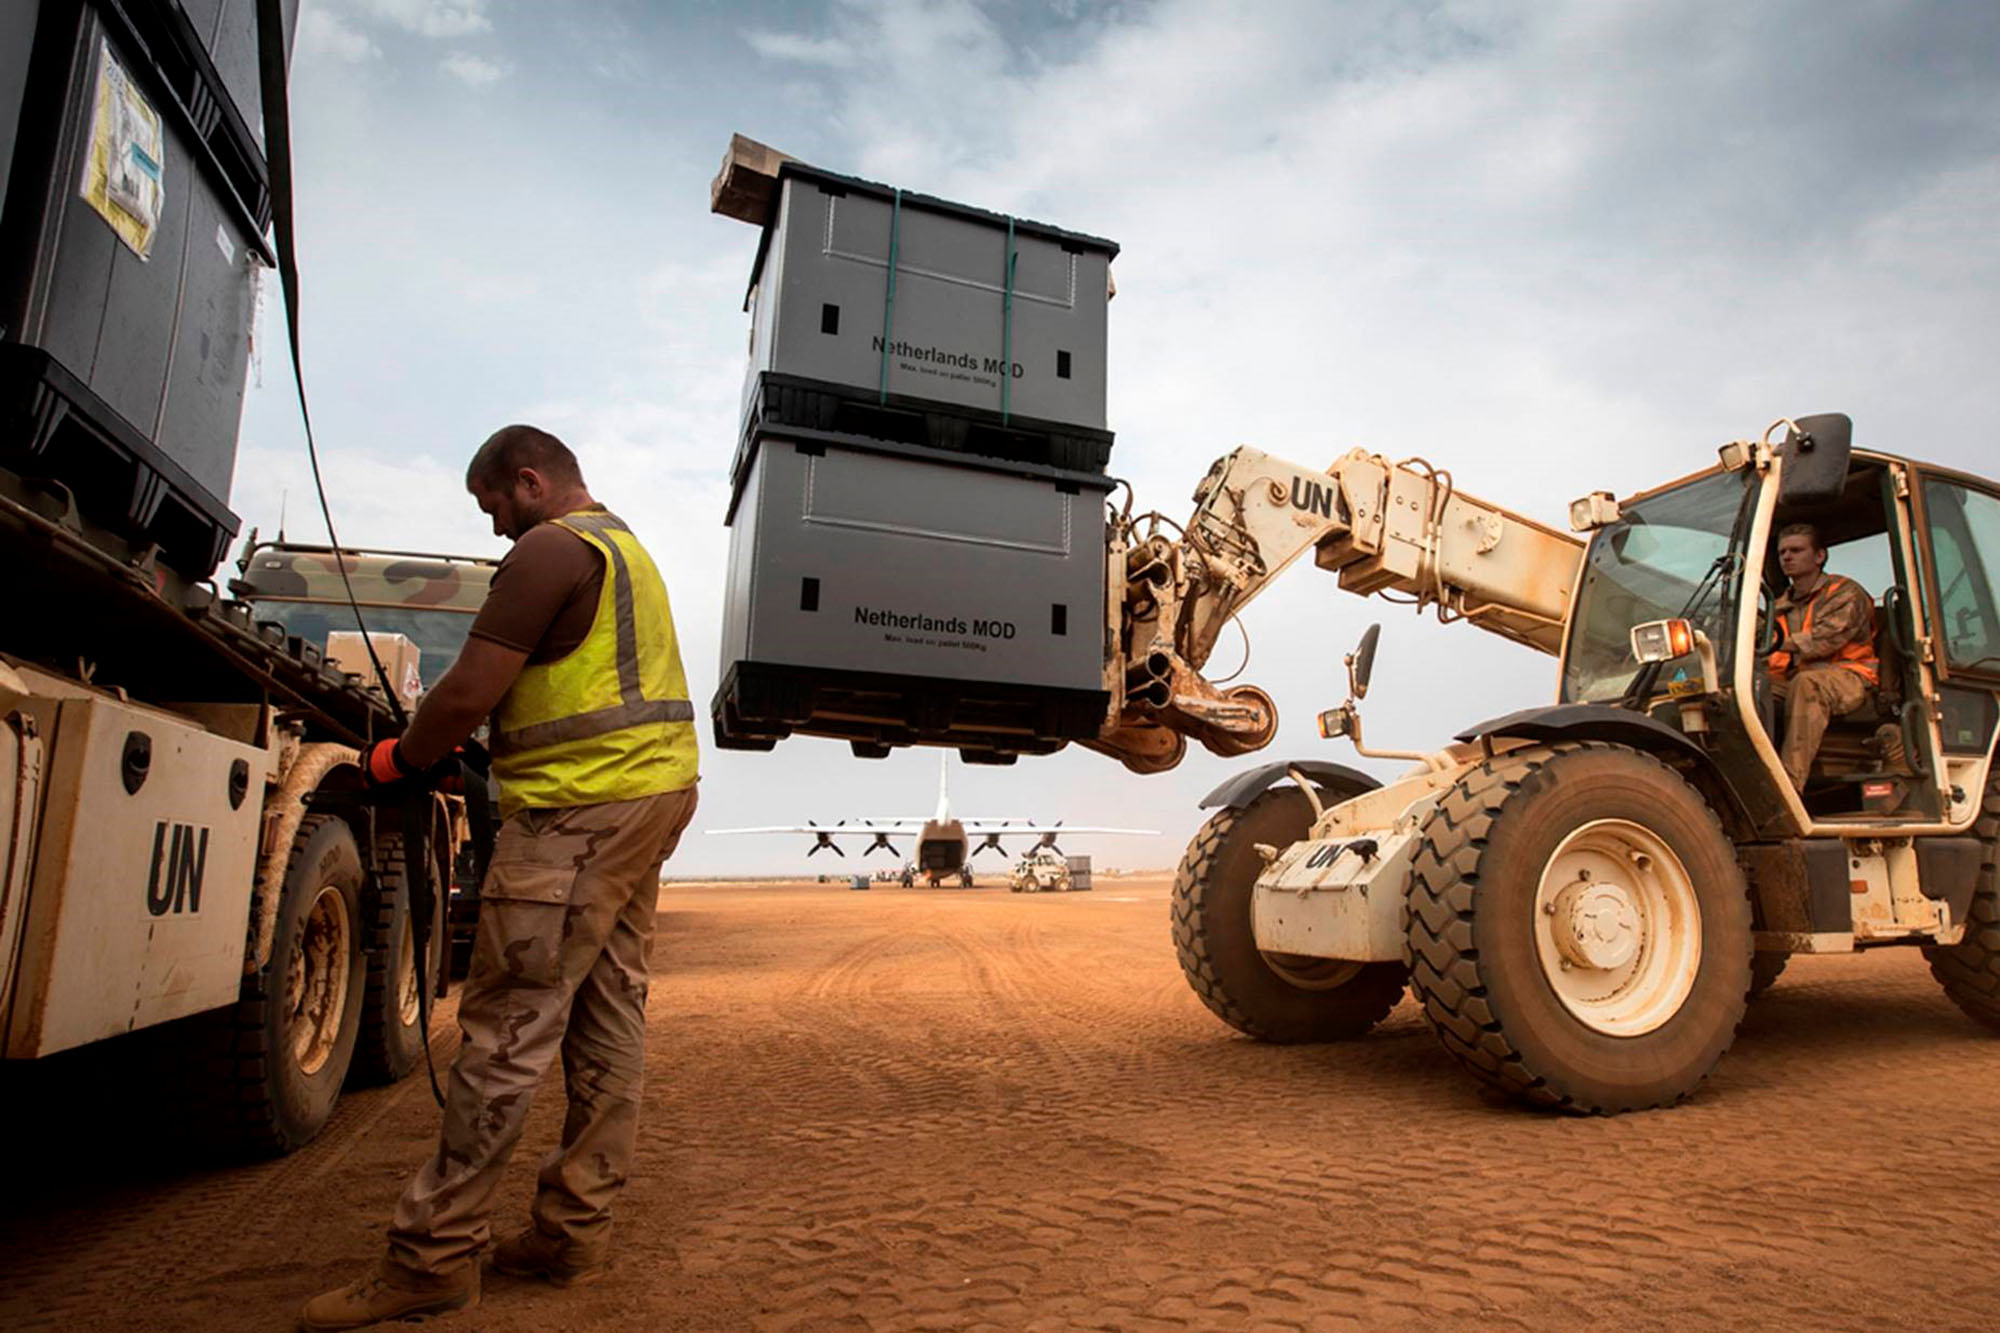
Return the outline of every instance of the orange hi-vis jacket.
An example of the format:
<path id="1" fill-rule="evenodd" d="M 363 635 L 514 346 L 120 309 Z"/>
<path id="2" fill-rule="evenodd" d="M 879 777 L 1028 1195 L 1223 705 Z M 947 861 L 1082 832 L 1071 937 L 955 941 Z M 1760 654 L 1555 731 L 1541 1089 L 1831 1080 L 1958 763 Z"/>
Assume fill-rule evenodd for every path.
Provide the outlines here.
<path id="1" fill-rule="evenodd" d="M 1852 580 L 1828 574 L 1802 605 L 1788 604 L 1789 590 L 1781 597 L 1775 611 L 1781 630 L 1781 640 L 1814 639 L 1815 614 L 1822 611 L 1819 637 L 1831 634 L 1846 640 L 1829 650 L 1800 651 L 1801 667 L 1820 660 L 1856 673 L 1871 685 L 1879 684 L 1879 670 L 1874 648 L 1874 607 L 1872 598 Z M 1774 677 L 1782 679 L 1793 673 L 1794 654 L 1781 650 L 1771 652 L 1768 663 Z M 1845 626 L 1826 626 L 1827 620 L 1852 622 Z"/>

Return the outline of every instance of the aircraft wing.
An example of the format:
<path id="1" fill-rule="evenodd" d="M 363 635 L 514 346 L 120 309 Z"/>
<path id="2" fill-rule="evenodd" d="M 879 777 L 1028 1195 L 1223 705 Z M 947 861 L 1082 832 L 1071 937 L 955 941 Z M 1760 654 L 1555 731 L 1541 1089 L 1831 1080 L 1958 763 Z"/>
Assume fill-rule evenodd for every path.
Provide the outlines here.
<path id="1" fill-rule="evenodd" d="M 1063 823 L 1042 824 L 1004 820 L 968 818 L 962 821 L 966 833 L 970 836 L 983 836 L 989 834 L 1092 834 L 1152 836 L 1157 834 L 1159 830 L 1075 825 Z"/>
<path id="2" fill-rule="evenodd" d="M 873 821 L 845 821 L 837 824 L 823 825 L 806 824 L 750 827 L 705 830 L 709 835 L 757 834 L 852 835 L 909 832 L 921 827 L 922 821 Z"/>

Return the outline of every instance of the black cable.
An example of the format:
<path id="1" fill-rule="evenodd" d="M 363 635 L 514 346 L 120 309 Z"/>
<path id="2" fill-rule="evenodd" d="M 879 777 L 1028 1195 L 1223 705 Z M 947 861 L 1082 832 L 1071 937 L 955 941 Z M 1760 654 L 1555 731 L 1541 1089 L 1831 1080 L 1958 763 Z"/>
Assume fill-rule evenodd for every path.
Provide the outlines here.
<path id="1" fill-rule="evenodd" d="M 293 206 L 293 167 L 290 148 L 287 61 L 281 0 L 258 0 L 259 56 L 272 211 L 279 268 L 294 377 L 315 489 L 340 578 L 365 650 L 399 728 L 407 729 L 409 716 L 373 644 L 345 564 L 345 556 L 332 519 L 319 462 L 303 376 L 299 323 L 300 300 Z"/>
<path id="2" fill-rule="evenodd" d="M 340 578 L 364 647 L 398 728 L 407 730 L 409 716 L 373 644 L 347 570 L 321 474 L 304 381 L 299 329 L 299 285 L 295 246 L 288 96 L 288 67 L 281 0 L 257 0 L 259 62 L 276 247 L 295 382 L 316 493 Z M 416 788 L 400 800 L 403 826 L 404 890 L 418 991 L 420 1037 L 433 1096 L 440 1108 L 445 1104 L 429 1042 L 431 987 L 428 971 L 431 918 L 435 915 L 436 895 L 429 876 L 429 791 Z"/>

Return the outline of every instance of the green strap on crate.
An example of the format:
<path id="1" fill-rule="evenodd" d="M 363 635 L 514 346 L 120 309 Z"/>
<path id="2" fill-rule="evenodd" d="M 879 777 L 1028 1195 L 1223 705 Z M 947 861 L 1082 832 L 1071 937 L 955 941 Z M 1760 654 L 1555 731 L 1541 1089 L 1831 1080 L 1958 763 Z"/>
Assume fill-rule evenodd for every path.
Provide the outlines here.
<path id="1" fill-rule="evenodd" d="M 1008 424 L 1010 418 L 1012 369 L 1011 354 L 1011 320 L 1015 275 L 1018 253 L 1015 248 L 1015 222 L 1010 214 L 1007 220 L 1003 294 L 1003 341 L 1000 373 L 1002 378 L 1001 391 L 1001 407 L 1002 425 Z"/>
<path id="2" fill-rule="evenodd" d="M 887 274 L 882 342 L 883 346 L 879 372 L 878 404 L 886 406 L 887 399 L 897 273 L 899 257 L 900 217 L 902 192 L 899 187 L 894 193 L 887 265 Z"/>

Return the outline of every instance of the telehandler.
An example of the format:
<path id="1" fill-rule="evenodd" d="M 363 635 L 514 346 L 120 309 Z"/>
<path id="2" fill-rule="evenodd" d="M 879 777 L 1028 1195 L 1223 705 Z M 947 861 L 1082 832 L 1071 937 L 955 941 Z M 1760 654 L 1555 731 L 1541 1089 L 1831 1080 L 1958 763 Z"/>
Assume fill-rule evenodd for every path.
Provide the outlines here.
<path id="1" fill-rule="evenodd" d="M 1348 657 L 1349 701 L 1320 715 L 1320 733 L 1414 766 L 1390 785 L 1328 761 L 1269 764 L 1226 782 L 1202 803 L 1214 812 L 1188 848 L 1173 889 L 1174 937 L 1184 974 L 1206 1005 L 1233 1028 L 1274 1043 L 1351 1038 L 1370 1030 L 1410 989 L 1447 1050 L 1482 1082 L 1532 1104 L 1603 1114 L 1670 1104 L 1689 1095 L 1728 1049 L 1750 1000 L 1794 954 L 1921 946 L 1947 995 L 1978 1022 L 2000 1030 L 2000 786 L 1992 767 L 2000 691 L 2000 483 L 1852 446 L 1845 415 L 1779 420 L 1759 438 L 1725 445 L 1715 466 L 1622 500 L 1600 491 L 1571 506 L 1572 536 L 1457 491 L 1445 470 L 1352 451 L 1322 471 L 1239 448 L 1210 469 L 1185 526 L 1128 512 L 1113 525 L 1109 720 L 1092 746 L 1145 773 L 1173 766 L 1191 736 L 1219 755 L 1253 752 L 1275 735 L 1276 709 L 1255 686 L 1219 690 L 1200 675 L 1224 625 L 1306 551 L 1347 590 L 1408 601 L 1558 656 L 1557 701 L 1472 725 L 1434 753 L 1377 750 L 1364 744 L 1358 704 L 1368 688 L 1377 629 Z M 1879 680 L 1861 709 L 1833 720 L 1802 793 L 1781 768 L 1771 674 L 1776 532 L 1799 520 L 1816 525 L 1836 570 L 1874 593 Z"/>

